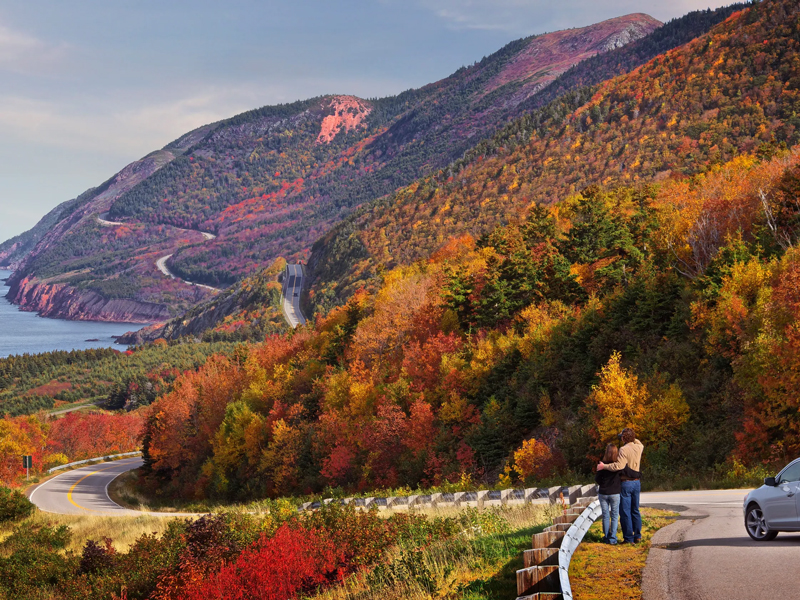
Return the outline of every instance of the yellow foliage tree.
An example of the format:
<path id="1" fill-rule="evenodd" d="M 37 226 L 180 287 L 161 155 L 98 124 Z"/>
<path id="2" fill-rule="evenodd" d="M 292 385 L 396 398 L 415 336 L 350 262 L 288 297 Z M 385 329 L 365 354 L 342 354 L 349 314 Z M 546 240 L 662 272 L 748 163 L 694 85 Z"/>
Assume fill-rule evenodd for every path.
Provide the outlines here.
<path id="1" fill-rule="evenodd" d="M 637 375 L 629 372 L 621 366 L 621 354 L 615 351 L 600 373 L 600 382 L 592 388 L 592 392 L 587 400 L 587 405 L 594 418 L 594 433 L 598 442 L 602 443 L 613 439 L 624 427 L 632 427 L 640 439 L 647 444 L 656 444 L 667 441 L 681 425 L 687 421 L 689 414 L 689 407 L 679 387 L 674 384 L 668 386 L 658 385 L 651 390 L 645 383 L 640 383 Z"/>
<path id="2" fill-rule="evenodd" d="M 552 451 L 545 443 L 534 438 L 524 441 L 520 448 L 514 452 L 514 471 L 523 482 L 530 476 L 543 477 L 547 476 L 552 469 L 553 465 L 553 455 Z"/>

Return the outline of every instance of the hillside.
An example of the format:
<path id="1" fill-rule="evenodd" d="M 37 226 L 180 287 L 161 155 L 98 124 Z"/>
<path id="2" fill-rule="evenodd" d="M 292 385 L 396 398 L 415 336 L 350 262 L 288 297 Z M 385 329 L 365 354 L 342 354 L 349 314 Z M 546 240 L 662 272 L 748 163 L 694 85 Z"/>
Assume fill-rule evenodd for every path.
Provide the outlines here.
<path id="1" fill-rule="evenodd" d="M 704 36 L 655 58 L 635 70 L 594 87 L 574 91 L 514 121 L 488 141 L 480 143 L 460 161 L 365 208 L 327 235 L 315 246 L 309 264 L 315 277 L 312 302 L 318 309 L 331 306 L 386 270 L 430 255 L 451 237 L 466 234 L 478 238 L 497 224 L 524 213 L 537 202 L 550 203 L 593 184 L 609 185 L 660 180 L 671 175 L 697 173 L 742 153 L 757 151 L 763 145 L 795 144 L 799 139 L 797 110 L 800 106 L 800 59 L 796 5 L 769 0 L 732 16 Z"/>
<path id="2" fill-rule="evenodd" d="M 10 298 L 24 308 L 62 317 L 149 321 L 171 317 L 209 296 L 210 291 L 165 278 L 154 267 L 155 260 L 170 255 L 165 267 L 184 280 L 222 288 L 257 272 L 280 255 L 294 260 L 306 256 L 312 243 L 357 205 L 386 194 L 448 164 L 522 111 L 521 104 L 578 61 L 637 40 L 661 25 L 647 15 L 629 15 L 588 27 L 522 39 L 441 81 L 389 98 L 368 100 L 347 96 L 327 96 L 286 105 L 261 108 L 199 129 L 121 171 L 104 190 L 89 194 L 75 211 L 52 227 L 20 265 L 11 281 Z M 201 232 L 215 234 L 215 239 L 205 239 Z"/>
<path id="3" fill-rule="evenodd" d="M 646 470 L 660 481 L 745 471 L 748 464 L 784 462 L 800 450 L 796 387 L 800 314 L 800 213 L 796 196 L 800 185 L 800 146 L 765 160 L 745 155 L 691 178 L 609 189 L 595 186 L 491 231 L 478 241 L 466 236 L 450 240 L 434 257 L 386 272 L 375 293 L 359 292 L 315 323 L 259 344 L 243 345 L 235 357 L 212 357 L 204 366 L 179 376 L 171 391 L 154 402 L 146 428 L 144 449 L 153 488 L 188 498 L 259 498 L 320 492 L 334 488 L 360 492 L 404 486 L 444 486 L 466 481 L 526 485 L 568 468 L 588 475 L 605 444 L 625 426 L 633 426 L 647 447 Z M 522 464 L 536 465 L 533 475 L 519 476 Z"/>
<path id="4" fill-rule="evenodd" d="M 288 327 L 281 306 L 281 285 L 278 280 L 279 276 L 286 268 L 286 259 L 279 258 L 270 267 L 231 286 L 212 299 L 197 305 L 182 315 L 166 322 L 156 323 L 136 331 L 128 332 L 116 341 L 120 344 L 137 345 L 161 339 L 176 340 L 187 336 L 208 341 L 262 341 L 266 336 L 287 331 Z"/>

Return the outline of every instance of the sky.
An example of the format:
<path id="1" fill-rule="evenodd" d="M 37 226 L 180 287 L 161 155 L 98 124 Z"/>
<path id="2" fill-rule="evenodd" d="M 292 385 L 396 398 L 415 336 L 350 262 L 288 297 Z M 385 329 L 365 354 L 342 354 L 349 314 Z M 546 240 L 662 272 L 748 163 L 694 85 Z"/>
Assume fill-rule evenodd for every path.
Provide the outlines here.
<path id="1" fill-rule="evenodd" d="M 521 37 L 585 25 L 639 11 L 665 21 L 694 10 L 730 4 L 730 0 L 377 0 L 29 0 L 0 0 L 0 241 L 29 229 L 51 208 L 104 181 L 130 163 L 199 126 L 258 107 L 333 93 L 379 98 L 436 81 Z"/>

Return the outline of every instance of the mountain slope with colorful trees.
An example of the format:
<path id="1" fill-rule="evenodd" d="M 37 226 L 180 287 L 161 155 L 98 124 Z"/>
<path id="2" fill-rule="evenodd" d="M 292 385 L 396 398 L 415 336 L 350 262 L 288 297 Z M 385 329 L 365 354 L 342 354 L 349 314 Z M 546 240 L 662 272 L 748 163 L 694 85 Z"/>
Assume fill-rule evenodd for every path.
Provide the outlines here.
<path id="1" fill-rule="evenodd" d="M 183 280 L 224 288 L 257 272 L 280 256 L 295 260 L 306 257 L 311 244 L 352 209 L 447 165 L 527 109 L 522 105 L 576 63 L 603 52 L 620 53 L 626 45 L 655 31 L 661 23 L 638 13 L 586 27 L 521 39 L 436 83 L 392 97 L 366 100 L 350 96 L 326 96 L 279 106 L 264 107 L 193 131 L 129 167 L 100 187 L 83 195 L 59 214 L 59 219 L 24 258 L 15 253 L 16 270 L 10 281 L 12 300 L 31 310 L 47 310 L 54 316 L 109 319 L 108 309 L 92 315 L 92 307 L 129 301 L 113 316 L 139 322 L 162 321 L 210 297 L 208 290 L 165 277 L 154 266 L 157 259 L 169 255 L 165 266 Z M 611 74 L 638 64 L 633 56 L 621 55 L 619 62 L 594 72 Z M 57 293 L 67 303 L 85 307 L 72 313 L 46 304 Z M 658 37 L 652 51 L 662 51 L 671 38 Z M 27 248 L 40 231 L 23 239 Z M 209 239 L 200 232 L 213 233 L 217 238 Z"/>
<path id="2" fill-rule="evenodd" d="M 587 472 L 609 438 L 624 424 L 632 424 L 647 447 L 647 471 L 666 479 L 681 472 L 709 472 L 743 463 L 784 460 L 800 451 L 798 405 L 793 390 L 800 311 L 797 294 L 800 152 L 780 151 L 773 158 L 739 157 L 691 178 L 679 175 L 656 184 L 605 188 L 591 187 L 550 206 L 535 205 L 527 215 L 478 238 L 457 236 L 429 258 L 385 273 L 376 292 L 361 291 L 312 325 L 209 360 L 202 368 L 179 377 L 170 392 L 150 406 L 143 441 L 150 482 L 179 496 L 240 499 L 320 492 L 328 487 L 359 491 L 406 486 L 434 486 L 460 481 L 533 481 L 568 468 Z"/>
<path id="3" fill-rule="evenodd" d="M 313 282 L 311 305 L 325 311 L 383 271 L 424 258 L 442 246 L 451 237 L 466 234 L 478 237 L 511 218 L 523 218 L 534 204 L 553 202 L 590 185 L 619 185 L 662 180 L 674 173 L 692 175 L 741 155 L 769 150 L 770 145 L 793 145 L 800 141 L 800 38 L 797 3 L 778 0 L 765 0 L 736 13 L 697 40 L 665 53 L 630 73 L 593 87 L 568 94 L 514 121 L 488 141 L 480 143 L 461 160 L 361 210 L 316 243 L 310 260 Z"/>

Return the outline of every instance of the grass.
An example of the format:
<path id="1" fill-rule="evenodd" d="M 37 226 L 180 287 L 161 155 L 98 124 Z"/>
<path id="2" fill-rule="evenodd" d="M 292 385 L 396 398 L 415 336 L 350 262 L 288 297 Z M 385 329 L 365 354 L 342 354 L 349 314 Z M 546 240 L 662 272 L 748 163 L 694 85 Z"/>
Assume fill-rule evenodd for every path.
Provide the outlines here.
<path id="1" fill-rule="evenodd" d="M 677 513 L 643 507 L 642 512 L 642 542 L 635 545 L 626 544 L 614 546 L 602 543 L 602 524 L 600 520 L 593 525 L 573 556 L 570 566 L 570 580 L 574 597 L 578 600 L 640 600 L 642 596 L 641 585 L 642 574 L 650 547 L 653 534 L 659 529 L 673 522 Z"/>
<path id="2" fill-rule="evenodd" d="M 70 529 L 72 536 L 66 550 L 80 553 L 87 540 L 99 540 L 105 537 L 112 538 L 114 546 L 118 552 L 126 552 L 143 534 L 155 534 L 160 536 L 167 528 L 169 522 L 176 519 L 144 515 L 133 517 L 120 517 L 85 515 L 61 515 L 36 511 L 31 517 L 20 522 L 0 526 L 0 542 L 6 539 L 15 527 L 32 527 L 46 525 L 54 526 L 67 525 Z"/>
<path id="3" fill-rule="evenodd" d="M 370 573 L 357 575 L 342 584 L 319 595 L 319 600 L 378 600 L 391 599 L 427 600 L 432 599 L 487 600 L 505 600 L 516 597 L 516 570 L 522 567 L 522 551 L 531 547 L 531 537 L 549 524 L 560 508 L 528 505 L 516 508 L 495 508 L 482 511 L 481 525 L 453 538 L 433 543 L 423 549 L 397 547 L 385 561 Z M 423 511 L 430 516 L 444 516 L 445 512 Z"/>

